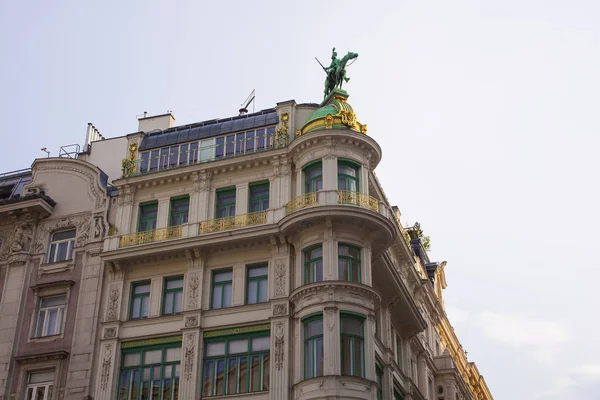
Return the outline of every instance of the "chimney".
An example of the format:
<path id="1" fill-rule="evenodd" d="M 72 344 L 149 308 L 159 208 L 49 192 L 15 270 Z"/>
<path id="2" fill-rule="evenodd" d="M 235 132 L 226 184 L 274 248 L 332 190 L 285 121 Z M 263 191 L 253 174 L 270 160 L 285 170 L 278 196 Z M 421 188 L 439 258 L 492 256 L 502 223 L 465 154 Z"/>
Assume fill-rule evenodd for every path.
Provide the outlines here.
<path id="1" fill-rule="evenodd" d="M 83 149 L 83 153 L 89 150 L 89 147 L 91 143 L 95 141 L 104 140 L 105 138 L 101 135 L 99 131 L 92 123 L 88 123 L 86 133 L 86 137 Z"/>
<path id="2" fill-rule="evenodd" d="M 144 112 L 144 116 L 138 119 L 139 123 L 138 127 L 138 131 L 148 132 L 159 129 L 160 130 L 165 130 L 174 126 L 175 119 L 172 113 L 170 111 L 164 114 L 152 116 L 147 116 L 147 112 Z"/>

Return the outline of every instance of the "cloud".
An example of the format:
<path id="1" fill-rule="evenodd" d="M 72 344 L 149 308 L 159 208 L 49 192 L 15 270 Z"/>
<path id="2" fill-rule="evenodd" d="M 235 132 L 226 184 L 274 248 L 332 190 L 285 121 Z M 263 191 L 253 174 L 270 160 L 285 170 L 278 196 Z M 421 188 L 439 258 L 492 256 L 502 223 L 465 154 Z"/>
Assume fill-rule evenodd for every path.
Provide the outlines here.
<path id="1" fill-rule="evenodd" d="M 594 380 L 600 379 L 600 364 L 586 364 L 578 367 L 574 369 L 574 374 L 585 379 Z"/>
<path id="2" fill-rule="evenodd" d="M 486 336 L 510 346 L 534 348 L 534 351 L 556 347 L 564 343 L 569 339 L 566 330 L 559 324 L 555 322 L 529 318 L 522 315 L 501 314 L 487 311 L 484 311 L 479 315 L 478 322 Z"/>
<path id="3" fill-rule="evenodd" d="M 564 398 L 562 395 L 569 389 L 574 387 L 578 385 L 578 383 L 568 375 L 562 375 L 553 380 L 551 384 L 549 389 L 542 393 L 539 398 L 558 397 Z"/>

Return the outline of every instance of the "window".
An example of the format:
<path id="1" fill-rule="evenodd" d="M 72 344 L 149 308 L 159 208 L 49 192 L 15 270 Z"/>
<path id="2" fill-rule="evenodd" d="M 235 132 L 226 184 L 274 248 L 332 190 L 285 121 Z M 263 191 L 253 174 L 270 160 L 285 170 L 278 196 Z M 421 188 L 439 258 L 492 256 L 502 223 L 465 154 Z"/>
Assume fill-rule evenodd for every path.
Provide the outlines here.
<path id="1" fill-rule="evenodd" d="M 216 210 L 216 218 L 223 218 L 233 216 L 235 215 L 236 195 L 236 189 L 229 189 L 227 190 L 223 190 L 217 191 L 216 195 L 217 199 Z"/>
<path id="2" fill-rule="evenodd" d="M 151 285 L 149 281 L 142 282 L 137 282 L 132 284 L 131 302 L 130 315 L 130 319 L 140 319 L 148 317 L 149 309 L 149 302 Z"/>
<path id="3" fill-rule="evenodd" d="M 361 272 L 360 249 L 354 246 L 343 244 L 338 244 L 338 266 L 339 280 L 349 281 L 357 283 L 361 283 Z"/>
<path id="4" fill-rule="evenodd" d="M 174 277 L 170 278 L 166 278 L 164 282 L 163 305 L 163 315 L 170 315 L 180 313 L 182 312 L 182 307 L 183 285 L 184 280 L 183 277 Z"/>
<path id="5" fill-rule="evenodd" d="M 379 363 L 377 361 L 376 366 L 376 375 L 378 387 L 377 390 L 377 400 L 383 400 L 383 373 L 384 375 L 383 369 Z"/>
<path id="6" fill-rule="evenodd" d="M 401 352 L 402 341 L 399 335 L 396 335 L 396 348 L 395 350 L 396 362 L 398 365 L 398 366 L 402 367 L 402 358 L 401 360 L 402 350 Z"/>
<path id="7" fill-rule="evenodd" d="M 28 374 L 25 400 L 52 400 L 53 386 L 55 375 L 54 370 L 47 370 L 45 371 L 41 371 L 31 372 Z"/>
<path id="8" fill-rule="evenodd" d="M 172 345 L 163 347 L 154 347 L 138 349 L 123 349 L 119 379 L 118 394 L 118 400 L 138 399 L 169 400 L 177 400 L 179 393 L 179 386 L 181 351 L 180 345 Z"/>
<path id="9" fill-rule="evenodd" d="M 394 387 L 394 400 L 404 400 L 404 398 L 401 394 L 400 390 L 396 387 Z"/>
<path id="10" fill-rule="evenodd" d="M 202 397 L 206 397 L 231 394 L 266 391 L 270 388 L 270 336 L 234 336 L 227 338 L 221 338 L 211 341 L 206 341 L 203 366 Z"/>
<path id="11" fill-rule="evenodd" d="M 226 270 L 224 271 L 217 271 L 213 272 L 212 290 L 211 303 L 211 309 L 216 309 L 226 307 L 230 307 L 232 299 L 232 270 Z"/>
<path id="12" fill-rule="evenodd" d="M 138 232 L 142 232 L 156 229 L 157 216 L 158 208 L 158 202 L 148 204 L 140 205 L 139 218 L 138 228 Z"/>
<path id="13" fill-rule="evenodd" d="M 48 263 L 53 263 L 72 259 L 74 244 L 75 242 L 76 230 L 68 230 L 70 231 L 57 232 L 52 235 L 48 257 Z"/>
<path id="14" fill-rule="evenodd" d="M 56 335 L 61 333 L 63 317 L 66 303 L 66 295 L 59 295 L 61 296 L 56 296 L 41 298 L 39 304 L 38 318 L 37 321 L 35 337 L 40 337 Z"/>
<path id="15" fill-rule="evenodd" d="M 323 322 L 322 315 L 317 315 L 303 320 L 304 332 L 304 377 L 307 379 L 323 375 Z"/>
<path id="16" fill-rule="evenodd" d="M 252 304 L 266 302 L 268 298 L 268 266 L 264 264 L 260 265 L 254 266 L 248 266 L 247 272 L 246 304 Z"/>
<path id="17" fill-rule="evenodd" d="M 343 190 L 357 192 L 359 191 L 359 166 L 353 162 L 338 160 L 338 189 Z"/>
<path id="18" fill-rule="evenodd" d="M 269 183 L 258 184 L 250 185 L 250 212 L 255 212 L 264 211 L 269 209 Z"/>
<path id="19" fill-rule="evenodd" d="M 313 247 L 308 249 L 304 251 L 304 280 L 305 284 L 316 282 L 321 282 L 323 279 L 323 269 L 322 246 L 320 245 Z"/>
<path id="20" fill-rule="evenodd" d="M 312 163 L 304 168 L 305 188 L 305 193 L 310 193 L 319 191 L 323 188 L 322 171 L 322 164 L 319 160 L 319 162 Z"/>
<path id="21" fill-rule="evenodd" d="M 341 374 L 346 375 L 364 377 L 364 334 L 363 329 L 364 321 L 364 317 L 351 314 L 341 314 L 340 322 L 341 336 Z"/>
<path id="22" fill-rule="evenodd" d="M 183 198 L 171 199 L 171 211 L 169 225 L 172 226 L 176 226 L 188 223 L 189 203 L 189 198 L 187 196 Z"/>

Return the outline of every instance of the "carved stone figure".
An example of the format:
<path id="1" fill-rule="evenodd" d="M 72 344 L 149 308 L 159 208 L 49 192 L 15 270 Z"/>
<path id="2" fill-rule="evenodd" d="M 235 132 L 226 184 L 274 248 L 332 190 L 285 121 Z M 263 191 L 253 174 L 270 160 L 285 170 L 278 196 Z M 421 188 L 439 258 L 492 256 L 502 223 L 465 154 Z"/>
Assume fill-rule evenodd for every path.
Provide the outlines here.
<path id="1" fill-rule="evenodd" d="M 27 224 L 20 224 L 16 225 L 15 229 L 13 242 L 11 246 L 11 252 L 15 253 L 18 252 L 27 251 L 31 242 L 32 238 L 32 232 L 31 227 Z"/>

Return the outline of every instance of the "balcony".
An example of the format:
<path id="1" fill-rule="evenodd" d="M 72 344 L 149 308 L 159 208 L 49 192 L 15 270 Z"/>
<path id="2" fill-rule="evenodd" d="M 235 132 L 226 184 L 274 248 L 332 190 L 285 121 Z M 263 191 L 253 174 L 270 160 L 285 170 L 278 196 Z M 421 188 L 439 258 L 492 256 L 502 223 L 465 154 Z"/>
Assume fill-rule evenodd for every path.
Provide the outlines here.
<path id="1" fill-rule="evenodd" d="M 336 199 L 335 204 L 341 204 L 354 205 L 369 209 L 380 214 L 380 205 L 378 200 L 366 194 L 358 192 L 339 190 L 335 191 L 322 191 L 309 193 L 296 197 L 286 204 L 286 214 L 288 215 L 305 208 L 321 204 L 322 205 L 327 205 L 332 204 L 332 195 L 335 195 Z"/>
<path id="2" fill-rule="evenodd" d="M 267 211 L 261 211 L 245 214 L 211 220 L 200 222 L 200 234 L 218 232 L 251 226 L 259 225 L 267 223 Z"/>
<path id="3" fill-rule="evenodd" d="M 120 248 L 168 240 L 180 238 L 182 237 L 183 225 L 178 225 L 164 228 L 122 235 L 120 238 L 119 246 Z"/>
<path id="4" fill-rule="evenodd" d="M 362 207 L 367 208 L 375 212 L 379 212 L 379 201 L 376 199 L 366 194 L 358 192 L 338 190 L 338 204 L 349 204 L 356 205 Z"/>

